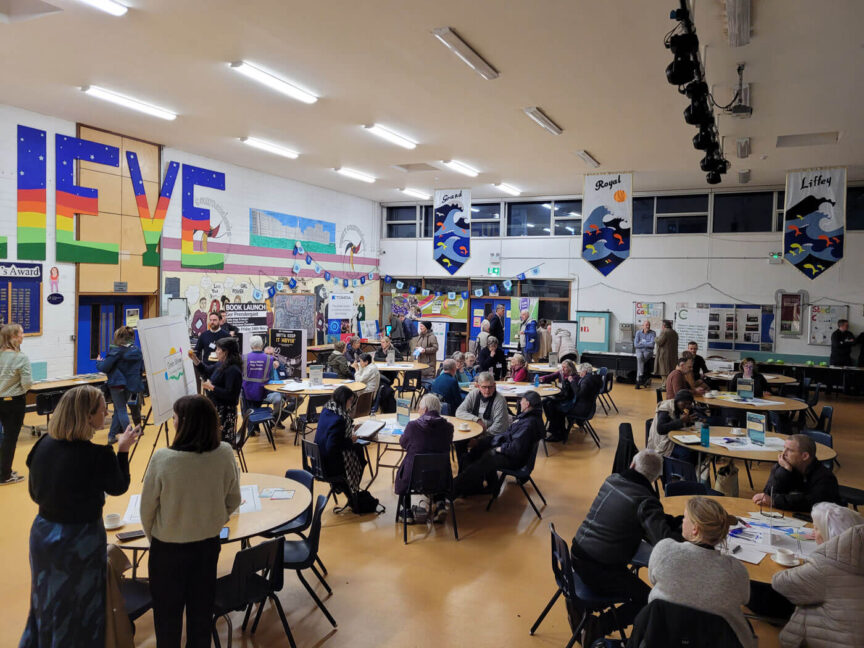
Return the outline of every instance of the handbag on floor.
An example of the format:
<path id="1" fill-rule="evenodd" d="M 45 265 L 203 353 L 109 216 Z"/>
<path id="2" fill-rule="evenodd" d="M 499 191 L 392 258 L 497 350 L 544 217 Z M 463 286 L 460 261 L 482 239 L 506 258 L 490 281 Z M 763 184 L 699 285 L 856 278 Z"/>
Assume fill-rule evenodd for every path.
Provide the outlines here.
<path id="1" fill-rule="evenodd" d="M 349 506 L 355 514 L 365 514 L 372 513 L 381 514 L 386 512 L 386 508 L 367 490 L 359 490 L 350 500 Z"/>

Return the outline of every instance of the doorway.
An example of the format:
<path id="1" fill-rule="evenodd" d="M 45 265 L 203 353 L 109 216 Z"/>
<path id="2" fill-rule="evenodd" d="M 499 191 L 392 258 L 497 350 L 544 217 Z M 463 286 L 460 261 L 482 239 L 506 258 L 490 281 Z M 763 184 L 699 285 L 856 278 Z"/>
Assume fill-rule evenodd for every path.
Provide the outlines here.
<path id="1" fill-rule="evenodd" d="M 78 304 L 78 319 L 76 343 L 76 374 L 97 372 L 96 361 L 97 356 L 105 357 L 114 335 L 115 329 L 131 321 L 137 325 L 137 320 L 144 317 L 145 296 L 126 296 L 107 295 L 103 296 L 80 296 Z M 134 342 L 138 344 L 137 331 Z"/>

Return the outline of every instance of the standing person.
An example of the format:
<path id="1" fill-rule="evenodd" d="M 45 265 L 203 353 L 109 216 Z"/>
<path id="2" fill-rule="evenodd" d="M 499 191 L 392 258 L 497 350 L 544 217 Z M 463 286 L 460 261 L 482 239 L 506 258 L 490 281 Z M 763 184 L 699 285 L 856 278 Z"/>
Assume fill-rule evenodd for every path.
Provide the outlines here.
<path id="1" fill-rule="evenodd" d="M 410 341 L 418 335 L 418 325 L 421 314 L 420 309 L 413 305 L 409 310 L 403 321 L 403 330 L 406 340 L 410 345 Z"/>
<path id="2" fill-rule="evenodd" d="M 247 404 L 252 407 L 260 407 L 264 402 L 273 407 L 273 416 L 277 423 L 281 423 L 281 415 L 284 402 L 281 393 L 266 390 L 265 385 L 272 379 L 278 362 L 272 355 L 273 351 L 272 347 L 268 348 L 271 353 L 267 353 L 264 349 L 263 339 L 257 335 L 250 337 L 250 345 L 251 351 L 243 357 L 242 386 L 242 391 Z"/>
<path id="3" fill-rule="evenodd" d="M 3 325 L 0 329 L 0 423 L 3 435 L 0 447 L 0 485 L 17 483 L 23 480 L 22 476 L 12 470 L 12 466 L 18 438 L 25 414 L 25 396 L 32 383 L 31 365 L 29 359 L 20 349 L 23 339 L 23 328 L 17 324 L 11 323 Z"/>
<path id="4" fill-rule="evenodd" d="M 575 344 L 570 331 L 567 328 L 561 327 L 553 329 L 551 348 L 551 353 L 556 353 L 559 362 L 568 355 L 576 356 L 577 352 Z"/>
<path id="5" fill-rule="evenodd" d="M 551 335 L 549 322 L 545 319 L 538 320 L 537 337 L 538 344 L 535 356 L 535 361 L 546 360 L 551 349 Z"/>
<path id="6" fill-rule="evenodd" d="M 219 417 L 213 404 L 201 395 L 187 395 L 174 402 L 173 426 L 176 432 L 172 446 L 158 450 L 153 454 L 144 479 L 140 507 L 141 523 L 150 542 L 149 569 L 150 586 L 153 598 L 154 628 L 159 647 L 180 648 L 184 608 L 186 616 L 186 648 L 210 647 L 211 629 L 221 530 L 241 502 L 238 471 L 231 446 L 220 441 Z"/>
<path id="7" fill-rule="evenodd" d="M 235 338 L 226 337 L 218 340 L 216 344 L 216 363 L 208 366 L 199 361 L 193 353 L 190 354 L 196 369 L 202 376 L 202 388 L 215 407 L 218 413 L 222 431 L 221 438 L 230 442 L 234 440 L 236 429 L 237 410 L 243 379 L 242 369 L 243 361 Z"/>
<path id="8" fill-rule="evenodd" d="M 736 517 L 730 516 L 719 502 L 705 497 L 692 497 L 686 502 L 682 527 L 683 543 L 671 538 L 661 539 L 652 550 L 649 562 L 649 578 L 653 585 L 648 601 L 661 600 L 723 617 L 734 632 L 743 648 L 756 648 L 757 642 L 743 613 L 742 606 L 747 604 L 750 594 L 750 581 L 746 568 L 733 555 L 725 555 L 714 549 L 726 540 L 729 528 L 739 523 Z"/>
<path id="9" fill-rule="evenodd" d="M 487 347 L 481 351 L 478 357 L 478 365 L 480 371 L 488 371 L 493 373 L 496 380 L 500 380 L 504 379 L 507 369 L 507 363 L 506 358 L 499 345 L 499 340 L 491 335 L 487 339 Z"/>
<path id="10" fill-rule="evenodd" d="M 208 321 L 207 330 L 200 334 L 194 350 L 195 355 L 199 359 L 201 363 L 207 366 L 213 364 L 210 359 L 211 354 L 215 354 L 216 350 L 216 342 L 221 339 L 230 336 L 227 332 L 222 330 L 220 323 L 220 317 L 218 312 L 211 312 L 208 316 Z"/>
<path id="11" fill-rule="evenodd" d="M 490 335 L 490 330 L 491 324 L 489 319 L 484 319 L 481 323 L 479 332 L 474 344 L 474 353 L 477 357 L 483 349 L 486 348 L 487 342 Z"/>
<path id="12" fill-rule="evenodd" d="M 226 310 L 219 310 L 220 324 L 220 328 L 231 336 L 236 337 L 239 331 L 239 330 L 235 325 L 231 324 L 227 321 Z"/>
<path id="13" fill-rule="evenodd" d="M 404 316 L 396 313 L 391 313 L 389 322 L 390 324 L 390 331 L 389 336 L 396 350 L 404 353 L 407 347 L 404 326 Z"/>
<path id="14" fill-rule="evenodd" d="M 637 378 L 635 388 L 638 389 L 650 383 L 652 374 L 648 373 L 651 361 L 654 357 L 654 347 L 656 339 L 656 332 L 651 329 L 650 321 L 646 319 L 643 321 L 641 330 L 637 331 L 634 340 L 634 346 L 637 362 Z"/>
<path id="15" fill-rule="evenodd" d="M 537 325 L 536 321 L 531 319 L 528 309 L 523 309 L 520 313 L 519 340 L 518 348 L 522 353 L 528 363 L 532 362 L 532 359 L 537 350 L 538 344 L 538 340 Z"/>
<path id="16" fill-rule="evenodd" d="M 81 386 L 69 390 L 62 396 L 50 420 L 47 433 L 34 445 L 27 459 L 30 496 L 40 508 L 30 532 L 31 593 L 29 617 L 18 648 L 39 648 L 49 646 L 66 646 L 78 648 L 104 648 L 106 611 L 106 534 L 101 518 L 106 494 L 116 496 L 126 493 L 130 483 L 128 451 L 140 435 L 140 428 L 128 427 L 118 438 L 116 456 L 112 447 L 91 443 L 95 430 L 102 429 L 108 409 L 101 391 L 93 386 Z"/>
<path id="17" fill-rule="evenodd" d="M 506 308 L 504 304 L 498 304 L 495 309 L 495 314 L 490 320 L 490 336 L 495 337 L 503 344 L 507 338 L 505 337 L 506 329 L 505 319 L 506 315 Z"/>
<path id="18" fill-rule="evenodd" d="M 143 357 L 141 350 L 134 343 L 135 329 L 123 325 L 115 331 L 113 341 L 104 360 L 99 354 L 96 364 L 98 370 L 108 375 L 107 385 L 110 391 L 114 412 L 108 436 L 109 444 L 116 443 L 117 435 L 123 432 L 129 425 L 129 412 L 127 412 L 127 403 L 136 426 L 141 423 L 139 394 L 145 390 L 142 379 Z"/>
<path id="19" fill-rule="evenodd" d="M 433 380 L 436 374 L 436 359 L 438 348 L 439 348 L 437 338 L 432 332 L 431 325 L 428 321 L 421 321 L 418 326 L 418 335 L 416 339 L 412 341 L 414 345 L 413 352 L 418 362 L 427 364 L 428 368 L 421 370 L 421 378 L 428 380 Z"/>
<path id="20" fill-rule="evenodd" d="M 672 320 L 663 320 L 662 329 L 660 335 L 656 339 L 657 350 L 655 372 L 663 377 L 661 388 L 665 390 L 666 378 L 670 372 L 675 369 L 676 361 L 678 354 L 678 334 L 673 329 Z"/>
<path id="21" fill-rule="evenodd" d="M 829 362 L 830 366 L 853 366 L 851 355 L 851 351 L 852 347 L 855 343 L 855 337 L 849 330 L 849 324 L 847 319 L 838 319 L 837 328 L 831 335 L 831 350 Z"/>

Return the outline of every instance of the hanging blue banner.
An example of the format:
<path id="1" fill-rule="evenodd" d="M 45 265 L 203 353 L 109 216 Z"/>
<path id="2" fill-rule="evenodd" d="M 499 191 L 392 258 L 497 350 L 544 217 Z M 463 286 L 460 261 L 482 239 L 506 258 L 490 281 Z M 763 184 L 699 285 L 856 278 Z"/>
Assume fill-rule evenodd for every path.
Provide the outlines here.
<path id="1" fill-rule="evenodd" d="M 409 293 L 412 294 L 416 294 L 417 290 L 417 287 L 413 285 L 409 286 Z"/>
<path id="2" fill-rule="evenodd" d="M 384 279 L 385 283 L 390 284 L 392 281 L 392 277 L 389 275 L 385 275 Z"/>
<path id="3" fill-rule="evenodd" d="M 343 279 L 343 287 L 346 287 L 346 289 L 349 285 L 349 281 L 347 279 Z"/>
<path id="4" fill-rule="evenodd" d="M 366 279 L 366 277 L 364 276 L 360 278 L 360 281 L 361 285 L 365 285 Z"/>
<path id="5" fill-rule="evenodd" d="M 307 253 L 305 260 L 307 265 L 311 265 L 313 260 L 312 259 L 311 255 L 308 255 Z"/>
<path id="6" fill-rule="evenodd" d="M 583 195 L 582 257 L 603 275 L 607 276 L 629 257 L 630 251 L 632 212 L 632 173 L 614 173 L 612 174 L 586 174 Z"/>
<path id="7" fill-rule="evenodd" d="M 331 279 L 331 274 L 329 271 L 325 271 L 324 275 L 325 281 L 328 281 L 328 283 Z"/>
<path id="8" fill-rule="evenodd" d="M 288 284 L 291 289 L 293 289 L 297 286 L 297 282 L 293 277 L 289 280 Z"/>
<path id="9" fill-rule="evenodd" d="M 268 298 L 273 298 L 275 295 L 277 291 L 275 286 L 271 285 L 272 286 L 268 287 L 267 292 Z"/>
<path id="10" fill-rule="evenodd" d="M 520 280 L 524 281 L 526 278 L 526 277 L 525 273 L 521 273 L 517 275 L 517 279 Z"/>
<path id="11" fill-rule="evenodd" d="M 471 192 L 467 189 L 436 190 L 434 199 L 433 216 L 434 223 L 433 250 L 433 259 L 453 275 L 466 263 L 470 256 L 470 232 Z"/>
<path id="12" fill-rule="evenodd" d="M 461 295 L 463 299 L 468 299 L 470 295 L 470 292 L 466 290 L 461 292 Z M 482 296 L 482 292 L 481 290 L 481 294 Z"/>

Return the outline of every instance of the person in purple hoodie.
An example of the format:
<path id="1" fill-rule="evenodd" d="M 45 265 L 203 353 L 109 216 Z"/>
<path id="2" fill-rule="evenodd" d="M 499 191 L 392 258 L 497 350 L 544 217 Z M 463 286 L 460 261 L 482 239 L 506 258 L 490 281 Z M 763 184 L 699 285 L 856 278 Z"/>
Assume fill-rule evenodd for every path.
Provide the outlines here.
<path id="1" fill-rule="evenodd" d="M 435 394 L 427 394 L 419 401 L 418 408 L 421 417 L 409 422 L 400 438 L 400 444 L 406 452 L 396 476 L 394 488 L 397 495 L 402 495 L 408 491 L 411 481 L 411 472 L 415 456 L 421 454 L 449 454 L 454 432 L 453 425 L 440 415 L 441 403 Z M 446 503 L 443 498 L 434 502 L 434 522 L 443 522 L 447 515 Z M 406 516 L 408 524 L 414 523 L 415 507 L 411 507 L 410 502 L 405 511 L 400 512 L 400 516 Z"/>

